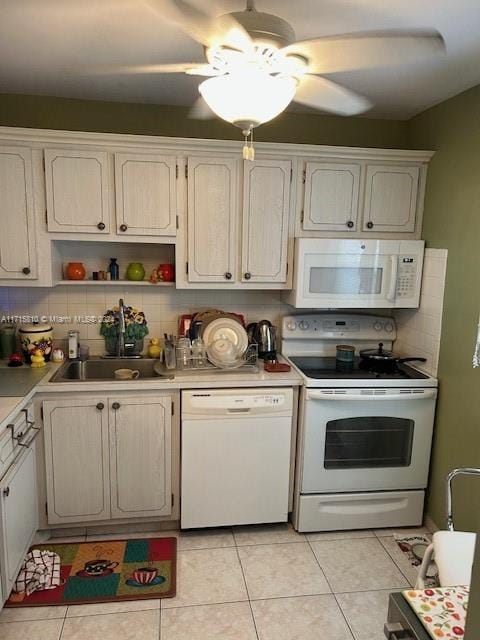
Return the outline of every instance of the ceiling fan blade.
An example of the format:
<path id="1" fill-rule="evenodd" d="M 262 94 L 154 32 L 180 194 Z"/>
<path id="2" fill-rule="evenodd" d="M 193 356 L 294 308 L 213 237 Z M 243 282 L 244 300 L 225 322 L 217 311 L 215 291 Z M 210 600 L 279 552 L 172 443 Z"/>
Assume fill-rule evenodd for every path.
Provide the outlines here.
<path id="1" fill-rule="evenodd" d="M 186 73 L 190 75 L 213 76 L 219 74 L 216 70 L 208 64 L 198 63 L 168 63 L 164 64 L 130 65 L 117 66 L 119 65 L 108 65 L 98 66 L 88 69 L 88 73 L 94 75 L 129 75 L 182 73 Z"/>
<path id="2" fill-rule="evenodd" d="M 200 96 L 195 102 L 191 109 L 189 113 L 189 118 L 200 120 L 207 120 L 217 118 L 216 114 L 212 111 L 204 99 Z"/>
<path id="3" fill-rule="evenodd" d="M 324 78 L 314 76 L 307 74 L 300 79 L 294 101 L 316 109 L 323 110 L 347 116 L 355 115 L 363 112 L 367 110 L 372 106 L 368 99 L 345 88 L 338 84 Z"/>
<path id="4" fill-rule="evenodd" d="M 409 31 L 389 30 L 391 31 L 365 32 L 326 37 L 297 42 L 281 50 L 287 55 L 296 54 L 308 58 L 308 73 L 321 74 L 366 69 L 405 64 L 410 64 L 445 52 L 445 44 L 442 35 L 435 30 L 427 31 Z"/>
<path id="5" fill-rule="evenodd" d="M 246 31 L 234 17 L 229 14 L 216 16 L 205 13 L 185 0 L 141 0 L 145 4 L 158 14 L 162 20 L 179 28 L 195 40 L 208 47 L 214 47 L 222 45 L 241 50 L 249 50 L 253 48 L 252 40 Z"/>

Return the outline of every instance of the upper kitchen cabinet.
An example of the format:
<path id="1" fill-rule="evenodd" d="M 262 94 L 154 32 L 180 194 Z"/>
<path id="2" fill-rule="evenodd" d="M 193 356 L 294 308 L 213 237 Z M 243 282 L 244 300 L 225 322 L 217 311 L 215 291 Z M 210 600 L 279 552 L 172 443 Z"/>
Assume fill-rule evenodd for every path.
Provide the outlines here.
<path id="1" fill-rule="evenodd" d="M 357 231 L 361 165 L 323 162 L 307 162 L 304 171 L 304 205 L 302 215 L 302 221 L 303 229 L 310 231 Z"/>
<path id="2" fill-rule="evenodd" d="M 237 247 L 238 167 L 239 161 L 235 159 L 207 157 L 188 158 L 187 231 L 187 261 L 185 268 L 189 283 L 227 283 L 237 281 Z"/>
<path id="3" fill-rule="evenodd" d="M 354 154 L 352 149 L 344 149 L 341 156 L 305 159 L 298 175 L 298 185 L 296 237 L 340 237 L 346 235 L 356 237 L 393 238 L 397 237 L 417 239 L 421 237 L 424 194 L 428 160 L 431 156 L 430 152 L 373 150 L 360 149 Z"/>
<path id="4" fill-rule="evenodd" d="M 244 161 L 243 188 L 242 248 L 241 277 L 242 282 L 263 283 L 287 283 L 287 257 L 289 233 L 290 203 L 290 192 L 292 165 L 291 161 L 270 160 L 260 160 L 253 162 Z"/>
<path id="5" fill-rule="evenodd" d="M 110 188 L 108 154 L 104 151 L 87 151 L 76 149 L 46 149 L 44 153 L 45 165 L 48 231 L 70 233 L 94 233 L 106 236 L 110 231 Z"/>
<path id="6" fill-rule="evenodd" d="M 115 154 L 115 184 L 117 233 L 122 235 L 171 236 L 176 236 L 177 196 L 177 165 L 175 157 L 169 156 L 127 153 Z"/>
<path id="7" fill-rule="evenodd" d="M 13 279 L 32 280 L 37 278 L 36 231 L 34 220 L 34 206 L 32 164 L 32 151 L 25 147 L 0 147 L 0 211 L 2 230 L 0 237 L 0 280 L 4 279 L 9 280 Z"/>
<path id="8" fill-rule="evenodd" d="M 399 232 L 406 233 L 415 231 L 415 223 L 420 172 L 419 167 L 414 166 L 368 165 L 366 169 L 365 200 L 363 222 L 363 230 L 369 232 Z"/>
<path id="9" fill-rule="evenodd" d="M 177 287 L 211 287 L 224 288 L 240 285 L 245 288 L 286 288 L 288 284 L 288 259 L 291 246 L 290 222 L 292 161 L 281 159 L 261 159 L 253 162 L 240 160 L 232 157 L 192 157 L 188 159 L 188 185 L 186 231 L 182 233 L 185 241 L 180 244 L 180 253 L 184 247 L 185 261 L 177 260 Z"/>

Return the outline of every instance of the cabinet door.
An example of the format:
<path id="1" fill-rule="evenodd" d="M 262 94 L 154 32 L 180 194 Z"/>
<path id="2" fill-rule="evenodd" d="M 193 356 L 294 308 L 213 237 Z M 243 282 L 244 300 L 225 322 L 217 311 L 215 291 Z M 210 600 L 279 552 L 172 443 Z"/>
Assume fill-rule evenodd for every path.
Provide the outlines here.
<path id="1" fill-rule="evenodd" d="M 48 512 L 48 523 L 80 522 L 109 519 L 110 515 L 109 451 L 108 440 L 107 400 L 103 398 L 75 398 L 47 401 L 43 402 Z"/>
<path id="2" fill-rule="evenodd" d="M 238 178 L 238 160 L 225 158 L 197 157 L 188 159 L 188 276 L 189 282 L 210 282 L 233 283 L 236 278 L 236 251 L 238 238 L 236 225 Z"/>
<path id="3" fill-rule="evenodd" d="M 38 520 L 35 454 L 33 448 L 26 450 L 15 462 L 0 483 L 0 547 L 1 551 L 0 564 L 2 568 L 3 590 L 5 597 L 9 594 L 29 546 L 38 527 Z"/>
<path id="4" fill-rule="evenodd" d="M 110 217 L 109 212 L 109 205 L 110 183 L 108 175 L 108 153 L 100 151 L 91 151 L 60 149 L 45 149 L 45 160 L 46 186 L 48 230 L 56 232 L 89 233 L 105 234 L 109 232 Z"/>
<path id="5" fill-rule="evenodd" d="M 287 257 L 290 205 L 291 161 L 259 160 L 254 162 L 244 161 L 244 188 L 242 250 L 242 282 L 281 283 L 287 281 Z"/>
<path id="6" fill-rule="evenodd" d="M 171 514 L 171 397 L 150 398 L 126 397 L 109 397 L 110 465 L 111 487 L 111 509 L 112 517 L 121 518 L 155 516 L 163 516 Z"/>
<path id="7" fill-rule="evenodd" d="M 0 215 L 1 223 L 0 246 L 0 279 L 33 279 L 37 277 L 36 256 L 35 250 L 36 236 L 34 221 L 34 212 L 32 178 L 32 157 L 30 149 L 22 148 L 0 148 Z"/>
<path id="8" fill-rule="evenodd" d="M 357 226 L 360 176 L 360 164 L 346 164 L 307 162 L 305 172 L 305 194 L 303 218 L 303 229 L 321 231 L 355 231 Z"/>
<path id="9" fill-rule="evenodd" d="M 172 236 L 176 235 L 176 158 L 167 155 L 127 154 L 115 154 L 115 181 L 117 233 L 121 235 L 151 235 Z"/>
<path id="10" fill-rule="evenodd" d="M 415 228 L 415 220 L 417 204 L 417 197 L 419 178 L 419 167 L 384 165 L 368 165 L 366 175 L 365 206 L 364 211 L 363 230 L 375 232 L 413 232 Z"/>

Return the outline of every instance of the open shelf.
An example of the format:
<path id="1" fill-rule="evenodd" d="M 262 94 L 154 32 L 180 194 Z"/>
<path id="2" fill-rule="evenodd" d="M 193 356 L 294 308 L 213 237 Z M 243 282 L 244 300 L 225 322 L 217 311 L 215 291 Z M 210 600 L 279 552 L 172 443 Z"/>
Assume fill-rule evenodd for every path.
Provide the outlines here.
<path id="1" fill-rule="evenodd" d="M 63 279 L 55 282 L 55 285 L 80 285 L 114 286 L 119 285 L 130 286 L 171 287 L 175 287 L 175 282 L 160 282 L 153 284 L 146 280 L 140 281 L 124 280 L 126 279 L 119 280 L 73 280 Z"/>
<path id="2" fill-rule="evenodd" d="M 175 245 L 171 244 L 143 243 L 113 243 L 96 241 L 54 240 L 52 244 L 53 260 L 53 273 L 55 285 L 92 286 L 146 286 L 175 287 L 175 282 L 160 282 L 154 285 L 148 280 L 153 269 L 160 264 L 175 264 Z M 121 280 L 92 280 L 92 272 L 107 271 L 110 257 L 116 257 L 119 266 Z M 87 277 L 83 280 L 70 280 L 66 277 L 66 267 L 69 262 L 80 262 L 84 265 Z M 143 264 L 145 271 L 144 280 L 140 281 L 127 280 L 126 275 L 127 267 L 130 262 L 139 262 Z"/>

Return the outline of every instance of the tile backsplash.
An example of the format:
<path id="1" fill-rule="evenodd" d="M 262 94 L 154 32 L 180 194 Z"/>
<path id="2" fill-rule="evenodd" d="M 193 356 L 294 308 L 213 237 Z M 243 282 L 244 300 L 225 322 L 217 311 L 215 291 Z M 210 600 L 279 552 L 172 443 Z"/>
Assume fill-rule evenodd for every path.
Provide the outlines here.
<path id="1" fill-rule="evenodd" d="M 152 287 L 99 285 L 61 285 L 54 288 L 0 288 L 0 313 L 45 317 L 59 318 L 81 316 L 101 316 L 122 297 L 126 304 L 143 309 L 150 329 L 145 344 L 148 345 L 148 337 L 161 337 L 165 333 L 178 333 L 178 316 L 209 308 L 219 308 L 225 311 L 237 312 L 245 314 L 247 322 L 253 322 L 265 318 L 278 325 L 281 316 L 291 312 L 292 308 L 282 302 L 280 292 L 272 291 L 250 291 L 182 290 L 152 285 Z M 54 338 L 59 341 L 65 338 L 70 329 L 80 330 L 80 343 L 90 346 L 90 353 L 96 355 L 104 353 L 104 341 L 99 332 L 98 323 L 87 324 L 82 322 L 62 323 L 54 322 Z"/>
<path id="2" fill-rule="evenodd" d="M 161 337 L 165 333 L 178 333 L 178 316 L 209 308 L 219 308 L 227 311 L 243 313 L 249 323 L 265 318 L 279 326 L 283 315 L 294 313 L 294 309 L 281 301 L 281 291 L 253 291 L 179 290 L 162 286 L 62 285 L 53 288 L 0 288 L 0 315 L 7 314 L 53 317 L 100 316 L 122 297 L 126 304 L 141 308 L 145 313 L 149 328 L 149 337 Z M 447 250 L 426 249 L 425 256 L 420 309 L 378 310 L 373 309 L 365 312 L 393 315 L 397 322 L 397 339 L 394 346 L 395 351 L 401 355 L 418 355 L 428 358 L 423 370 L 433 375 L 437 373 L 447 255 Z M 100 336 L 98 323 L 89 324 L 78 322 L 60 324 L 53 322 L 55 340 L 65 339 L 69 329 L 80 330 L 80 342 L 89 346 L 91 355 L 104 354 L 104 339 Z"/>
<path id="3" fill-rule="evenodd" d="M 397 323 L 397 339 L 395 343 L 395 351 L 402 356 L 418 356 L 427 358 L 426 364 L 416 363 L 418 367 L 431 375 L 437 375 L 441 334 L 443 303 L 448 250 L 440 249 L 426 249 L 425 254 L 420 303 L 419 309 L 402 309 L 394 310 L 393 314 Z"/>

